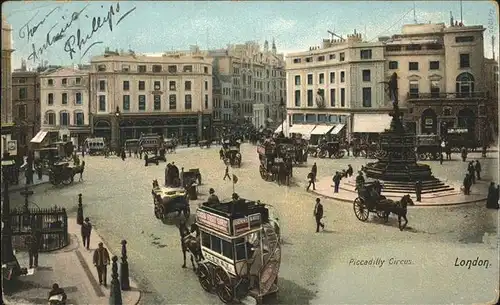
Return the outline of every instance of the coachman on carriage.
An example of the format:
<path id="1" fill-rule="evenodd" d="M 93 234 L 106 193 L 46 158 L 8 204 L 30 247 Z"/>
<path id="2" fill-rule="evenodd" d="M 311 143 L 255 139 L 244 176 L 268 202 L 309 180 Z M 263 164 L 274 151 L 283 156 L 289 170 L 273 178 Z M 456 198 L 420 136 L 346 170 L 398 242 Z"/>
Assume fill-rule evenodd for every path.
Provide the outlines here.
<path id="1" fill-rule="evenodd" d="M 276 229 L 279 225 L 276 219 L 269 218 L 269 211 L 265 205 L 258 202 L 241 199 L 234 199 L 231 201 L 222 203 L 204 204 L 196 211 L 196 229 L 190 231 L 196 231 L 201 253 L 193 247 L 189 248 L 197 254 L 197 274 L 202 288 L 208 292 L 214 291 L 223 303 L 227 303 L 243 299 L 248 296 L 253 297 L 260 303 L 263 297 L 278 293 L 278 276 L 281 259 L 281 251 L 278 233 Z M 183 247 L 188 239 L 197 240 L 185 235 L 183 239 Z"/>
<path id="2" fill-rule="evenodd" d="M 282 144 L 278 145 L 273 141 L 267 140 L 256 148 L 259 155 L 260 164 L 259 169 L 262 179 L 269 181 L 277 181 L 279 185 L 284 184 L 289 186 L 292 175 L 293 168 L 292 164 L 293 160 L 287 153 L 287 148 Z"/>
<path id="3" fill-rule="evenodd" d="M 241 163 L 242 159 L 240 151 L 239 146 L 229 146 L 228 148 L 224 150 L 224 163 L 228 165 L 241 167 Z"/>

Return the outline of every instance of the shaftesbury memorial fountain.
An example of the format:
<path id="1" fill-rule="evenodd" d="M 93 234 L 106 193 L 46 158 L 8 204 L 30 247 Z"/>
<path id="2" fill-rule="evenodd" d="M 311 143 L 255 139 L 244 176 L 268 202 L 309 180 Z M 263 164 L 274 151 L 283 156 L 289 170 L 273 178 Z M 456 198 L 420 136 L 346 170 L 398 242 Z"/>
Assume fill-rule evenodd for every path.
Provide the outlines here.
<path id="1" fill-rule="evenodd" d="M 389 115 L 393 117 L 389 129 L 384 131 L 380 136 L 380 141 L 381 149 L 384 152 L 377 162 L 368 163 L 364 168 L 367 177 L 383 181 L 385 190 L 391 192 L 403 192 L 414 191 L 416 181 L 422 181 L 422 193 L 436 192 L 443 191 L 452 190 L 452 188 L 446 185 L 433 176 L 431 169 L 428 165 L 416 163 L 415 144 L 416 135 L 412 132 L 405 130 L 402 121 L 403 114 L 399 108 L 398 103 L 398 97 L 397 74 L 393 73 L 389 82 L 388 82 L 390 97 L 393 102 L 393 109 Z"/>

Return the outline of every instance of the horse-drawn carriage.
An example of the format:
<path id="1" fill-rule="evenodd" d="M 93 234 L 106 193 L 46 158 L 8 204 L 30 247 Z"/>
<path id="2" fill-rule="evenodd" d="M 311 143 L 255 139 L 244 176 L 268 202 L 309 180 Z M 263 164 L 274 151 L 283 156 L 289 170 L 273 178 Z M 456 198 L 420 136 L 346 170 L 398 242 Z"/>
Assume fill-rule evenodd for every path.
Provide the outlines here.
<path id="1" fill-rule="evenodd" d="M 416 153 L 419 160 L 438 160 L 442 150 L 441 146 L 441 142 L 439 136 L 435 135 L 418 135 L 416 138 Z"/>
<path id="2" fill-rule="evenodd" d="M 182 211 L 185 218 L 188 218 L 190 214 L 189 198 L 188 198 L 186 190 L 182 188 L 169 187 L 165 186 L 161 187 L 156 179 L 153 182 L 153 187 L 152 192 L 154 207 L 154 214 L 157 219 L 162 219 L 166 218 L 169 213 L 177 212 L 179 217 Z"/>
<path id="3" fill-rule="evenodd" d="M 296 164 L 300 164 L 307 163 L 308 151 L 308 145 L 306 140 L 302 139 L 295 139 L 294 147 L 295 149 L 295 160 L 294 160 Z"/>
<path id="4" fill-rule="evenodd" d="M 255 298 L 260 303 L 263 297 L 277 293 L 278 289 L 277 283 L 281 257 L 281 251 L 278 232 L 279 225 L 277 219 L 270 218 L 267 206 L 258 202 L 238 199 L 231 202 L 212 204 L 204 203 L 196 212 L 196 223 L 199 229 L 199 236 L 202 258 L 198 263 L 197 274 L 202 288 L 208 292 L 214 291 L 222 302 L 229 303 L 235 300 L 241 300 L 248 296 Z"/>
<path id="5" fill-rule="evenodd" d="M 407 215 L 407 205 L 415 205 L 409 195 L 404 195 L 401 200 L 396 202 L 381 195 L 382 185 L 377 181 L 369 183 L 364 183 L 363 186 L 357 188 L 358 196 L 353 203 L 353 209 L 356 217 L 363 222 L 368 220 L 370 212 L 375 213 L 379 218 L 383 218 L 387 223 L 390 213 L 395 213 L 398 217 L 399 227 L 402 231 L 406 226 L 408 222 L 406 215 Z M 405 219 L 405 223 L 401 225 L 401 219 Z"/>
<path id="6" fill-rule="evenodd" d="M 293 160 L 286 155 L 287 149 L 282 149 L 273 142 L 268 141 L 263 144 L 258 146 L 257 149 L 259 156 L 260 163 L 259 170 L 261 178 L 267 181 L 277 181 L 279 185 L 283 184 L 290 185 L 290 180 L 293 174 L 293 168 L 292 164 Z"/>
<path id="7" fill-rule="evenodd" d="M 321 144 L 316 148 L 317 152 L 317 157 L 322 158 L 328 157 L 329 158 L 335 158 L 339 159 L 345 156 L 345 151 L 343 147 L 341 146 L 340 142 L 327 142 Z"/>
<path id="8" fill-rule="evenodd" d="M 211 144 L 211 141 L 207 140 L 200 140 L 198 143 L 198 144 L 200 148 L 207 147 L 205 148 L 210 148 Z"/>
<path id="9" fill-rule="evenodd" d="M 187 171 L 181 172 L 181 176 L 180 178 L 182 181 L 182 187 L 188 187 L 192 185 L 193 183 L 197 183 L 197 185 L 201 185 L 202 181 L 201 173 L 200 172 L 199 168 L 193 168 L 195 169 L 190 169 Z"/>
<path id="10" fill-rule="evenodd" d="M 70 185 L 74 180 L 74 176 L 77 174 L 82 174 L 84 170 L 85 164 L 84 160 L 81 165 L 75 166 L 70 166 L 68 162 L 63 162 L 55 163 L 50 167 L 49 172 L 49 181 L 54 185 L 58 185 L 62 183 L 64 185 Z"/>
<path id="11" fill-rule="evenodd" d="M 242 159 L 239 147 L 235 146 L 229 146 L 228 148 L 224 150 L 224 163 L 227 165 L 236 166 L 241 167 L 241 163 Z"/>

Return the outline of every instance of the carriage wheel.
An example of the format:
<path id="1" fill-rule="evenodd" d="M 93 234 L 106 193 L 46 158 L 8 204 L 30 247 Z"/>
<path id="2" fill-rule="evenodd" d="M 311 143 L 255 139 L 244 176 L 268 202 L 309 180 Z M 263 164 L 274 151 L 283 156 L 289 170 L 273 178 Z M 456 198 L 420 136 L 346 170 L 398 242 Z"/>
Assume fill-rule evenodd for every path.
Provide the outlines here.
<path id="1" fill-rule="evenodd" d="M 362 200 L 359 197 L 355 199 L 353 205 L 354 212 L 357 218 L 362 221 L 366 221 L 368 219 L 369 213 L 368 207 L 366 206 Z"/>
<path id="2" fill-rule="evenodd" d="M 234 298 L 234 293 L 230 278 L 226 271 L 220 267 L 216 267 L 214 274 L 214 282 L 217 294 L 220 300 L 224 303 L 230 303 Z"/>
<path id="3" fill-rule="evenodd" d="M 154 210 L 154 214 L 157 219 L 160 219 L 161 218 L 161 214 L 159 209 L 157 205 L 155 203 Z"/>
<path id="4" fill-rule="evenodd" d="M 326 151 L 321 151 L 318 153 L 318 157 L 321 158 L 325 158 L 327 154 Z"/>
<path id="5" fill-rule="evenodd" d="M 427 158 L 427 154 L 423 153 L 419 153 L 421 154 L 418 154 L 418 159 L 421 160 L 426 160 Z"/>
<path id="6" fill-rule="evenodd" d="M 208 265 L 201 263 L 203 264 L 199 264 L 198 269 L 198 277 L 201 287 L 206 291 L 210 293 L 213 287 L 210 272 L 207 266 Z"/>
<path id="7" fill-rule="evenodd" d="M 71 175 L 69 176 L 68 176 L 64 179 L 62 181 L 63 185 L 70 185 L 74 180 L 73 176 Z"/>

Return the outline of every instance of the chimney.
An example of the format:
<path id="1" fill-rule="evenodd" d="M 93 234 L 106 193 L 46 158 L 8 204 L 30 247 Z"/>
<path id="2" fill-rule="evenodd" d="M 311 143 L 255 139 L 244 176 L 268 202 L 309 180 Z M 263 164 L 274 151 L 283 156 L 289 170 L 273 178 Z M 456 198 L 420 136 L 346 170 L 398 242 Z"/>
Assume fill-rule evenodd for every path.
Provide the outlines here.
<path id="1" fill-rule="evenodd" d="M 453 16 L 451 10 L 450 13 L 450 26 L 453 26 L 454 25 L 454 21 Z"/>

